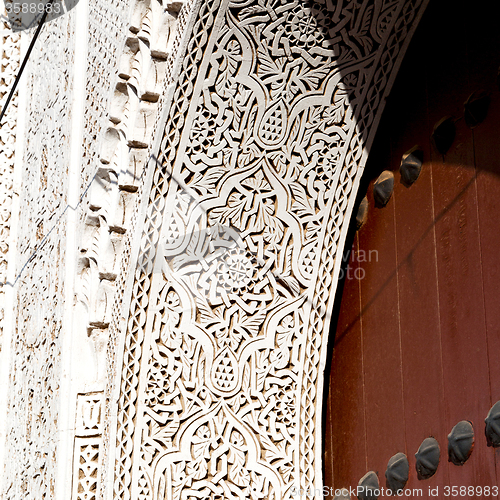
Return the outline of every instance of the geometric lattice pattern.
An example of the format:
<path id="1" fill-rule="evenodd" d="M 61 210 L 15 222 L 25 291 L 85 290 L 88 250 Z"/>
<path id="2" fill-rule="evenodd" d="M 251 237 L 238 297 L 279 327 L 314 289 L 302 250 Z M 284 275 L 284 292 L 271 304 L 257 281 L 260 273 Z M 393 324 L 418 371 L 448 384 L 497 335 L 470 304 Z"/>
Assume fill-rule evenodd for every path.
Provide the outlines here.
<path id="1" fill-rule="evenodd" d="M 97 496 L 99 480 L 99 458 L 100 440 L 93 439 L 93 440 L 78 438 L 75 441 L 74 470 L 73 475 L 74 480 L 72 500 L 96 500 Z"/>
<path id="2" fill-rule="evenodd" d="M 73 465 L 73 483 L 72 500 L 96 500 L 100 487 L 100 477 L 101 469 L 100 452 L 102 444 L 102 403 L 103 392 L 96 392 L 98 393 L 79 394 L 77 398 L 77 408 Z"/>

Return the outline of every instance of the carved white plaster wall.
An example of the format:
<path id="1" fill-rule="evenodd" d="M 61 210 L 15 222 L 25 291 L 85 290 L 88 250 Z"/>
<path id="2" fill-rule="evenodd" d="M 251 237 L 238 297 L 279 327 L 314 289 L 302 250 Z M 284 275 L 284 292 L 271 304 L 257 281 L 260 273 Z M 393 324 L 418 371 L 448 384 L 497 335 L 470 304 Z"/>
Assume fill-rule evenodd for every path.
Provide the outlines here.
<path id="1" fill-rule="evenodd" d="M 298 490 L 310 491 L 321 487 L 321 400 L 329 323 L 345 236 L 359 180 L 375 130 L 400 60 L 426 4 L 425 0 L 325 0 L 309 3 L 294 1 L 200 0 L 193 5 L 163 110 L 164 118 L 156 132 L 158 143 L 149 150 L 159 161 L 151 161 L 139 198 L 147 200 L 135 216 L 125 248 L 110 328 L 109 364 L 118 376 L 106 389 L 107 410 L 104 448 L 111 438 L 116 445 L 115 457 L 104 464 L 115 472 L 114 491 L 105 498 L 133 499 L 242 498 L 288 499 Z"/>
<path id="2" fill-rule="evenodd" d="M 4 301 L 5 293 L 4 288 L 7 278 L 7 257 L 10 246 L 10 227 L 14 166 L 17 117 L 17 93 L 15 94 L 0 127 L 0 351 L 2 347 L 4 312 Z M 5 21 L 0 20 L 0 110 L 2 110 L 15 78 L 20 64 L 20 33 L 13 33 Z M 0 7 L 4 8 L 2 3 Z"/>
<path id="3" fill-rule="evenodd" d="M 53 496 L 57 466 L 58 422 L 60 407 L 60 367 L 64 309 L 64 269 L 66 225 L 63 216 L 67 204 L 66 187 L 71 117 L 69 106 L 72 94 L 73 18 L 71 13 L 51 22 L 43 31 L 33 50 L 38 56 L 31 61 L 26 74 L 26 94 L 30 96 L 26 108 L 26 138 L 22 161 L 19 222 L 15 275 L 20 275 L 15 292 L 16 296 L 14 331 L 11 348 L 7 417 L 6 458 L 2 496 L 7 499 L 23 498 L 29 492 L 36 492 L 40 498 Z"/>
<path id="4" fill-rule="evenodd" d="M 172 36 L 178 24 L 178 16 L 182 3 L 159 0 L 145 2 L 141 0 L 132 2 L 128 19 L 122 18 L 122 32 L 116 34 L 123 44 L 123 51 L 117 50 L 116 62 L 108 62 L 107 71 L 116 73 L 114 87 L 107 103 L 108 114 L 101 118 L 99 153 L 95 153 L 95 172 L 89 183 L 90 187 L 82 201 L 83 227 L 81 233 L 75 290 L 77 298 L 75 326 L 86 328 L 95 355 L 89 357 L 88 346 L 84 346 L 85 355 L 79 363 L 85 366 L 85 374 L 76 377 L 75 387 L 80 391 L 90 386 L 104 388 L 104 377 L 106 369 L 105 348 L 115 288 L 124 239 L 129 227 L 138 188 L 142 181 L 142 174 L 146 161 L 147 147 L 151 141 L 152 129 L 161 97 L 164 93 L 165 80 L 168 70 L 167 59 L 177 48 Z M 107 33 L 108 38 L 116 45 L 115 33 Z M 89 84 L 95 85 L 93 75 L 89 75 Z"/>

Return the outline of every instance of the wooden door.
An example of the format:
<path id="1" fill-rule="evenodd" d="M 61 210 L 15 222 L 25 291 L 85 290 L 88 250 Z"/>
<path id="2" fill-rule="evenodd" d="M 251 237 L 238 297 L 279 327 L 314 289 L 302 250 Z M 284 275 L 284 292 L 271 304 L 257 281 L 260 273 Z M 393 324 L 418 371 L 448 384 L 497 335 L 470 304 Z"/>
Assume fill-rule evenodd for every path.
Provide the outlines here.
<path id="1" fill-rule="evenodd" d="M 487 446 L 484 421 L 492 405 L 500 399 L 500 93 L 496 77 L 500 62 L 500 32 L 492 1 L 448 2 L 432 0 L 410 46 L 389 101 L 370 156 L 364 179 L 369 208 L 366 222 L 355 235 L 337 313 L 338 318 L 329 366 L 330 376 L 325 415 L 324 474 L 327 488 L 355 487 L 367 471 L 376 471 L 381 486 L 386 486 L 385 472 L 389 459 L 398 452 L 407 454 L 410 472 L 405 494 L 413 499 L 412 489 L 421 489 L 423 498 L 432 498 L 429 488 L 441 498 L 454 498 L 451 486 L 498 487 L 499 450 Z M 448 461 L 448 434 L 459 421 L 470 421 L 474 427 L 475 443 L 471 457 L 460 467 Z M 441 446 L 438 470 L 430 479 L 417 479 L 414 456 L 424 439 L 433 436 Z M 402 155 L 417 144 L 425 154 L 420 176 L 410 188 L 402 185 L 399 169 Z M 491 100 L 485 120 L 471 129 L 464 116 L 464 103 L 473 92 L 484 90 Z M 440 154 L 431 138 L 434 125 L 445 116 L 452 116 L 456 129 L 456 137 L 446 154 Z M 385 207 L 374 206 L 373 183 L 383 169 L 395 172 L 394 192 Z M 470 498 L 496 498 L 496 489 L 476 489 L 465 494 Z M 463 498 L 458 487 L 456 498 Z"/>

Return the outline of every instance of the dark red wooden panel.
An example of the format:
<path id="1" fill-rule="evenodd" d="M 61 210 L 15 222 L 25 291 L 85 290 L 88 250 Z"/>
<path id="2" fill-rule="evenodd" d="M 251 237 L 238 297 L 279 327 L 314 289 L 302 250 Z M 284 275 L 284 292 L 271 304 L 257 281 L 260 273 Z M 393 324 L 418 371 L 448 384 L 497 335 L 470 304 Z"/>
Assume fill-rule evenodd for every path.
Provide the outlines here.
<path id="1" fill-rule="evenodd" d="M 361 289 L 361 299 L 360 303 L 363 346 L 363 365 L 365 381 L 366 428 L 367 438 L 367 466 L 365 471 L 374 470 L 379 472 L 379 476 L 383 477 L 388 457 L 395 451 L 405 451 L 403 399 L 401 372 L 400 325 L 396 265 L 396 242 L 394 212 L 394 202 L 392 198 L 383 209 L 370 209 L 367 223 L 359 232 L 359 252 L 356 259 L 350 265 L 359 268 L 358 276 Z M 372 190 L 367 195 L 371 208 L 374 204 Z M 391 415 L 391 425 L 388 425 L 388 415 Z"/>
<path id="2" fill-rule="evenodd" d="M 362 264 L 354 253 L 350 267 L 363 267 L 363 280 L 346 283 L 333 355 L 327 420 L 337 419 L 327 433 L 326 452 L 330 460 L 326 484 L 337 487 L 354 486 L 365 472 L 375 469 L 383 486 L 386 461 L 397 452 L 405 451 L 410 461 L 410 478 L 407 488 L 423 488 L 423 498 L 429 498 L 428 487 L 439 486 L 442 499 L 445 486 L 497 486 L 496 453 L 485 445 L 484 420 L 491 405 L 500 399 L 500 302 L 498 290 L 500 286 L 500 94 L 495 85 L 496 69 L 500 64 L 500 36 L 492 17 L 484 15 L 489 2 L 470 4 L 460 0 L 451 9 L 443 3 L 433 2 L 410 50 L 380 128 L 367 169 L 374 180 L 383 168 L 395 171 L 395 190 L 386 208 L 375 208 L 369 187 L 370 214 L 365 226 L 357 233 L 358 251 L 377 250 L 377 258 Z M 461 467 L 447 461 L 447 435 L 459 420 L 470 420 L 475 427 L 476 443 L 469 461 Z M 436 476 L 424 481 L 416 479 L 414 455 L 424 437 L 435 436 L 441 447 L 441 461 Z M 491 109 L 486 121 L 471 131 L 463 118 L 463 103 L 472 92 L 483 88 L 491 94 Z M 419 179 L 411 188 L 401 185 L 398 169 L 402 154 L 417 143 L 424 150 L 426 160 Z M 454 115 L 457 127 L 457 138 L 444 157 L 433 148 L 430 140 L 433 124 L 446 115 Z"/>
<path id="3" fill-rule="evenodd" d="M 359 304 L 360 299 L 359 284 L 356 280 L 346 279 L 343 294 L 349 307 L 343 307 L 339 317 L 332 362 L 326 424 L 327 428 L 325 436 L 325 484 L 334 485 L 338 488 L 348 487 L 353 484 L 354 478 L 363 476 L 366 465 L 365 412 L 364 391 L 363 358 Z"/>
<path id="4" fill-rule="evenodd" d="M 499 134 L 500 112 L 500 96 L 498 92 L 494 92 L 490 83 L 491 95 L 491 103 L 488 118 L 474 130 L 474 144 L 477 173 L 478 207 L 478 212 L 485 313 L 485 320 L 487 336 L 489 380 L 491 391 L 491 406 L 500 399 L 500 365 L 499 361 L 500 345 L 500 303 L 498 294 L 500 279 L 499 237 L 500 231 L 500 147 Z M 496 454 L 496 472 L 497 482 L 500 475 L 499 467 L 500 461 L 500 450 L 486 449 L 484 453 L 485 459 L 489 461 L 492 455 Z M 481 441 L 481 447 L 485 447 L 484 441 Z"/>
<path id="5" fill-rule="evenodd" d="M 485 122 L 474 131 L 475 151 L 477 169 L 477 176 L 481 256 L 486 317 L 486 325 L 488 337 L 490 379 L 492 394 L 492 404 L 500 399 L 500 364 L 498 356 L 500 352 L 500 301 L 499 297 L 500 265 L 499 237 L 500 229 L 500 132 L 498 123 L 500 119 L 500 93 L 493 93 L 489 116 Z"/>

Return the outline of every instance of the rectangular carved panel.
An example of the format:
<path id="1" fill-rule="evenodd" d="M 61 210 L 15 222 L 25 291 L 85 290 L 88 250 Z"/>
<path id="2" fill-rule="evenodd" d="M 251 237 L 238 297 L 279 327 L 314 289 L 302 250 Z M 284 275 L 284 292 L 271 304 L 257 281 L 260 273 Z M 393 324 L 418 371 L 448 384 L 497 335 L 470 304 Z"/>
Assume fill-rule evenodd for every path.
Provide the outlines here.
<path id="1" fill-rule="evenodd" d="M 95 392 L 97 393 L 80 394 L 77 398 L 77 409 L 73 465 L 73 481 L 72 500 L 95 500 L 100 487 L 100 453 L 102 445 L 102 412 L 103 392 Z"/>

